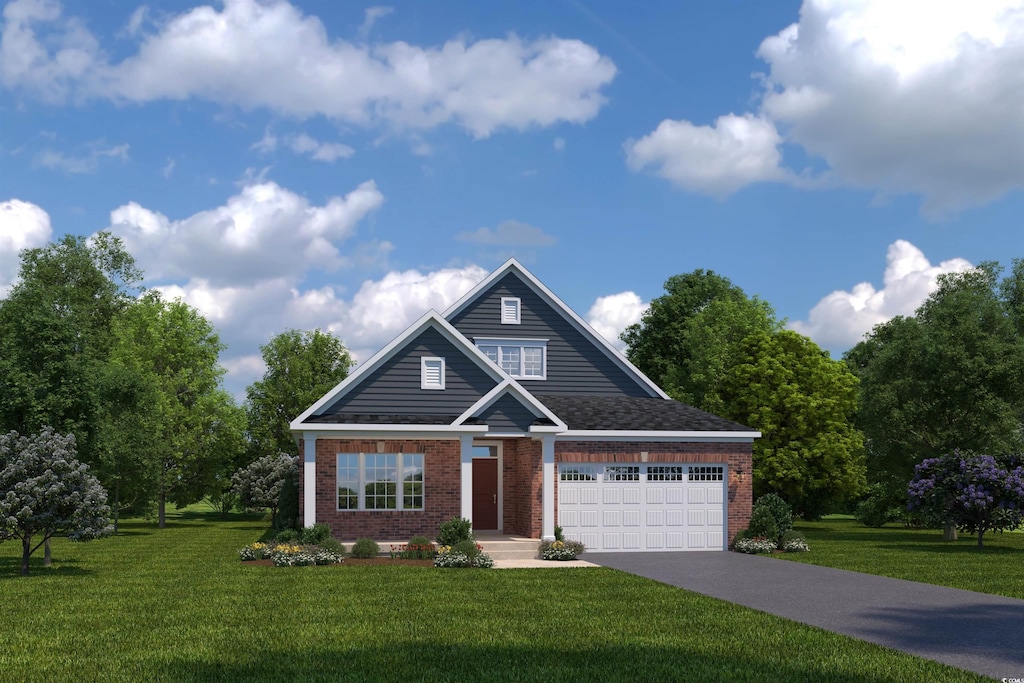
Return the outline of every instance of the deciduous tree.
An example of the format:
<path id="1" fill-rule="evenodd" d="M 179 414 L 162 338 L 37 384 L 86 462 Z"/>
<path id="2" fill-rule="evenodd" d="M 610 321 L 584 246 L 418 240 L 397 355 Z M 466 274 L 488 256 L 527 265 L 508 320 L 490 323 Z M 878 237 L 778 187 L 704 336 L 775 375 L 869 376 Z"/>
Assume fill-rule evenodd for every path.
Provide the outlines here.
<path id="1" fill-rule="evenodd" d="M 298 458 L 284 453 L 273 455 L 267 455 L 257 459 L 244 468 L 239 469 L 232 477 L 232 491 L 238 497 L 240 505 L 247 508 L 270 509 L 272 516 L 272 525 L 276 528 L 278 524 L 277 514 L 283 488 L 289 479 L 294 480 L 298 477 Z"/>

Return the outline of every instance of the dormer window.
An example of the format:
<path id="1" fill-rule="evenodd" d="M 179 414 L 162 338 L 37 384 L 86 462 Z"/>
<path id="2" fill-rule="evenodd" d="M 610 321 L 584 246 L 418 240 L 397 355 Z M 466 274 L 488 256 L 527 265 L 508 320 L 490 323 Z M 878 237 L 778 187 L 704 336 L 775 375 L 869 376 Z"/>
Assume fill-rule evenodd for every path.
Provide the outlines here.
<path id="1" fill-rule="evenodd" d="M 521 300 L 517 297 L 501 297 L 501 309 L 500 318 L 501 324 L 521 324 Z"/>
<path id="2" fill-rule="evenodd" d="M 444 358 L 436 357 L 421 357 L 421 389 L 428 390 L 445 390 L 445 362 Z"/>

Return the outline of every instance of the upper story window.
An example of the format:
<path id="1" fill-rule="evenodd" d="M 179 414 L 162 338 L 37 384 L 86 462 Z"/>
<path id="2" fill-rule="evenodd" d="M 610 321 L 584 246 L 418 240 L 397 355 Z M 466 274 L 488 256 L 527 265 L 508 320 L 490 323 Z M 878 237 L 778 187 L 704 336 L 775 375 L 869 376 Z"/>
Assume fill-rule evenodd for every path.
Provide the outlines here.
<path id="1" fill-rule="evenodd" d="M 547 362 L 546 358 L 547 340 L 525 339 L 509 339 L 475 338 L 476 345 L 487 357 L 509 375 L 516 379 L 546 379 Z"/>
<path id="2" fill-rule="evenodd" d="M 444 358 L 436 357 L 421 357 L 421 389 L 445 390 L 445 362 Z"/>
<path id="3" fill-rule="evenodd" d="M 501 297 L 501 305 L 500 322 L 503 324 L 521 324 L 521 300 L 517 297 Z"/>

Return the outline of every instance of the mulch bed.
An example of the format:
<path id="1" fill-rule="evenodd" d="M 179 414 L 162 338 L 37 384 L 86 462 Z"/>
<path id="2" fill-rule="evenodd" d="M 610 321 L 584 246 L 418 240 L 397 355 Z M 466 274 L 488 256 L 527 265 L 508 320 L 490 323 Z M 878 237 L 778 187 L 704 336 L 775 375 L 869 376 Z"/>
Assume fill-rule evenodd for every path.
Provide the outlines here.
<path id="1" fill-rule="evenodd" d="M 429 567 L 433 567 L 433 560 L 429 559 L 393 559 L 389 557 L 379 557 L 375 558 L 364 559 L 352 558 L 345 558 L 343 562 L 333 565 L 320 565 L 324 566 L 361 566 L 384 565 L 397 565 L 408 566 Z M 259 566 L 273 566 L 273 561 L 269 559 L 244 561 L 243 560 L 242 565 Z"/>

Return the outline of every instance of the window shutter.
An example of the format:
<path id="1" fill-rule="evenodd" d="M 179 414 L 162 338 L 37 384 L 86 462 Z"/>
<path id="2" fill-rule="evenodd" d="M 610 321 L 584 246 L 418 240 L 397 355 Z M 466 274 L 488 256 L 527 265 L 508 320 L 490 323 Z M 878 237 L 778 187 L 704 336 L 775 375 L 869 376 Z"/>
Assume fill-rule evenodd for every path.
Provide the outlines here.
<path id="1" fill-rule="evenodd" d="M 443 390 L 445 387 L 445 363 L 443 358 L 429 357 L 423 357 L 421 360 L 421 389 L 428 389 Z"/>

